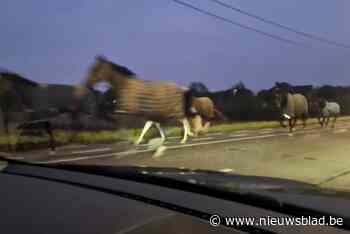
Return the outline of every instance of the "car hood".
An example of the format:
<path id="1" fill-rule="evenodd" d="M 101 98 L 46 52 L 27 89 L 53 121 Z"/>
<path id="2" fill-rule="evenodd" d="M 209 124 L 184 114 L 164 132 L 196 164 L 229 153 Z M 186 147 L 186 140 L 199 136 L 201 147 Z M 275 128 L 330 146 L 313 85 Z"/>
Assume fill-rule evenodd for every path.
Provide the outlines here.
<path id="1" fill-rule="evenodd" d="M 236 174 L 231 172 L 227 173 L 208 170 L 195 170 L 183 168 L 146 167 L 132 166 L 111 166 L 89 165 L 60 165 L 54 166 L 59 168 L 104 175 L 120 177 L 129 176 L 133 176 L 144 179 L 149 178 L 166 179 L 202 186 L 234 192 L 263 192 L 261 191 L 294 194 L 317 195 L 346 198 L 350 200 L 350 192 L 327 189 L 315 185 L 288 179 L 268 177 L 243 175 Z"/>

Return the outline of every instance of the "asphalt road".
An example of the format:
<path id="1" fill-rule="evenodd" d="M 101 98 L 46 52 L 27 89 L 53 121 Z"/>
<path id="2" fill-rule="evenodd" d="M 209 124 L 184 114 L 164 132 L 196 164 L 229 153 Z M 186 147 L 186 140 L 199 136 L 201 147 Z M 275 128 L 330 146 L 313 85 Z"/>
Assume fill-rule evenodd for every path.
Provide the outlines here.
<path id="1" fill-rule="evenodd" d="M 16 155 L 17 158 L 43 163 L 68 163 L 114 165 L 120 166 L 127 165 L 161 167 L 169 167 L 216 170 L 228 173 L 236 173 L 246 175 L 268 176 L 298 180 L 326 187 L 350 191 L 350 122 L 340 122 L 334 129 L 322 129 L 316 125 L 311 125 L 305 129 L 298 128 L 293 134 L 289 134 L 287 129 L 279 128 L 275 129 L 245 130 L 222 134 L 215 133 L 193 139 L 185 144 L 179 144 L 180 138 L 169 138 L 166 144 L 166 149 L 162 155 L 155 155 L 155 151 L 144 145 L 136 147 L 129 142 L 122 142 L 106 145 L 73 145 L 59 149 L 56 155 L 49 155 L 43 151 Z"/>

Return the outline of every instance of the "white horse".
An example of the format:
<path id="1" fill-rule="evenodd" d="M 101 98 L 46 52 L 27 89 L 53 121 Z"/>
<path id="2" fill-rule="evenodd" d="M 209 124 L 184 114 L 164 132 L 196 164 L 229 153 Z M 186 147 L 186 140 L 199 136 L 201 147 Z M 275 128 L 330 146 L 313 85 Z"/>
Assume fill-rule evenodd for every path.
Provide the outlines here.
<path id="1" fill-rule="evenodd" d="M 334 129 L 337 118 L 340 114 L 341 109 L 339 104 L 336 102 L 328 102 L 328 101 L 324 99 L 321 99 L 317 101 L 320 109 L 319 112 L 320 113 L 319 120 L 321 127 L 327 127 L 329 123 L 331 117 L 333 117 L 333 121 L 332 126 Z"/>

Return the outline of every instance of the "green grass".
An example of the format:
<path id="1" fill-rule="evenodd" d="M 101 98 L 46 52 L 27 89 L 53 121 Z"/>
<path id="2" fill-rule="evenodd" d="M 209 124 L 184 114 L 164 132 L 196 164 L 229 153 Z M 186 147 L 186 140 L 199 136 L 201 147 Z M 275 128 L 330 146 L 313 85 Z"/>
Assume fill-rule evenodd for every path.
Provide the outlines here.
<path id="1" fill-rule="evenodd" d="M 124 140 L 134 141 L 141 132 L 141 129 L 124 129 L 126 130 L 110 131 L 98 131 L 94 132 L 84 131 L 78 132 L 58 130 L 54 132 L 56 144 L 63 145 L 70 143 L 81 143 L 86 144 L 97 143 L 116 142 Z M 280 127 L 279 123 L 275 121 L 258 121 L 254 122 L 237 122 L 221 124 L 217 124 L 210 127 L 209 132 L 230 132 L 247 129 L 259 129 Z M 29 149 L 36 145 L 47 146 L 49 140 L 48 136 L 41 137 L 35 136 L 23 136 L 19 137 L 19 131 L 11 132 L 9 139 L 4 134 L 0 135 L 0 147 L 4 147 L 8 145 L 8 143 L 13 146 L 26 146 L 25 149 L 29 148 Z M 166 128 L 166 136 L 180 136 L 183 129 L 179 126 Z M 148 139 L 158 137 L 158 133 L 155 128 L 152 128 L 145 138 Z M 343 121 L 350 120 L 350 116 L 348 117 L 343 117 L 339 118 L 339 121 Z M 307 123 L 317 123 L 317 119 L 309 119 Z"/>
<path id="2" fill-rule="evenodd" d="M 247 129 L 254 129 L 275 128 L 280 126 L 280 124 L 276 121 L 256 121 L 252 122 L 237 122 L 215 125 L 210 128 L 209 132 L 229 132 Z M 317 124 L 318 122 L 317 118 L 312 118 L 307 121 L 308 124 Z M 350 120 L 350 116 L 339 117 L 338 121 L 348 121 Z M 301 123 L 299 120 L 299 124 Z"/>

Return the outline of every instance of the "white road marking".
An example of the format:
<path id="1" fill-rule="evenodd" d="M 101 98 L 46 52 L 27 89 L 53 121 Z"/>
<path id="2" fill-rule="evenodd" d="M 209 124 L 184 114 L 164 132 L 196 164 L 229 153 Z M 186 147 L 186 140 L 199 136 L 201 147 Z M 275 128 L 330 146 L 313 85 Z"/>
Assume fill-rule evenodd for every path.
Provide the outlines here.
<path id="1" fill-rule="evenodd" d="M 115 157 L 115 159 L 120 159 L 127 156 L 141 153 L 145 153 L 154 151 L 155 150 L 146 149 L 144 150 L 132 150 L 121 152 L 112 153 L 99 155 L 95 156 L 85 156 L 73 158 L 61 159 L 56 160 L 42 161 L 35 162 L 33 163 L 42 164 L 61 163 L 68 162 L 85 160 L 92 159 L 99 159 L 109 157 Z M 171 146 L 167 146 L 167 149 L 176 149 L 187 148 L 195 146 L 206 145 L 222 143 L 239 141 L 246 140 L 260 139 L 286 135 L 287 134 L 278 134 L 274 135 L 270 134 L 271 135 L 256 136 L 252 137 L 238 138 L 233 138 L 220 140 L 204 142 L 180 145 Z"/>
<path id="2" fill-rule="evenodd" d="M 120 159 L 127 156 L 142 153 L 152 152 L 153 150 L 145 149 L 147 150 L 132 150 L 121 152 L 112 153 L 99 155 L 95 156 L 86 156 L 74 158 L 61 159 L 55 160 L 43 161 L 35 162 L 33 163 L 42 164 L 59 163 L 76 161 L 94 159 L 99 159 L 109 157 L 115 157 L 115 159 Z M 194 143 L 190 144 L 177 145 L 171 146 L 167 146 L 167 149 L 174 149 L 189 148 L 195 146 L 207 145 L 223 143 L 234 142 L 249 140 L 262 139 L 275 137 L 282 136 L 287 136 L 290 134 L 287 132 L 283 132 L 285 133 L 269 134 L 247 137 L 235 138 L 231 138 L 211 141 Z M 318 131 L 319 130 L 309 130 L 305 130 L 303 131 L 295 132 L 296 135 L 310 133 Z"/>
<path id="3" fill-rule="evenodd" d="M 211 137 L 203 137 L 201 138 L 195 138 L 191 140 L 194 141 L 198 141 L 207 140 L 211 140 L 215 138 Z"/>
<path id="4" fill-rule="evenodd" d="M 100 152 L 112 150 L 111 148 L 107 147 L 106 148 L 92 149 L 90 150 L 76 151 L 71 152 L 70 154 L 80 154 L 89 153 Z"/>
<path id="5" fill-rule="evenodd" d="M 68 146 L 64 146 L 58 147 L 61 149 L 76 149 L 88 147 L 88 145 L 66 145 Z"/>
<path id="6" fill-rule="evenodd" d="M 276 135 L 270 134 L 258 136 L 247 137 L 237 138 L 233 138 L 220 140 L 204 142 L 190 144 L 171 146 L 169 146 L 168 149 L 175 149 L 186 148 L 195 146 L 206 145 L 215 144 L 232 142 L 248 140 L 261 139 L 274 137 L 286 135 L 287 134 L 284 133 L 280 134 L 274 134 Z"/>
<path id="7" fill-rule="evenodd" d="M 339 133 L 343 133 L 348 131 L 348 129 L 338 129 L 340 130 L 335 130 L 332 132 L 336 134 Z"/>
<path id="8" fill-rule="evenodd" d="M 21 160 L 26 159 L 24 157 L 20 156 L 7 156 L 6 158 L 14 160 Z"/>
<path id="9" fill-rule="evenodd" d="M 182 138 L 178 136 L 175 136 L 171 137 L 165 137 L 168 139 L 178 139 Z"/>
<path id="10" fill-rule="evenodd" d="M 240 130 L 234 132 L 238 133 L 243 133 L 252 132 L 252 130 L 248 129 L 244 130 Z"/>
<path id="11" fill-rule="evenodd" d="M 130 151 L 118 152 L 105 154 L 94 156 L 85 156 L 73 158 L 60 159 L 54 160 L 44 161 L 32 162 L 35 164 L 43 164 L 58 163 L 69 162 L 85 160 L 90 159 L 99 159 L 109 157 L 114 157 L 115 155 L 116 159 L 119 159 L 125 157 L 123 156 L 134 155 L 139 153 L 150 152 L 155 150 L 128 150 Z"/>
<path id="12" fill-rule="evenodd" d="M 243 133 L 239 134 L 231 134 L 228 136 L 233 137 L 240 137 L 247 136 L 250 134 L 246 133 Z"/>
<path id="13" fill-rule="evenodd" d="M 259 131 L 261 133 L 270 133 L 275 131 L 271 129 L 272 130 L 268 130 L 264 129 Z"/>
<path id="14" fill-rule="evenodd" d="M 234 172 L 234 170 L 230 168 L 226 168 L 218 170 L 220 172 L 227 173 Z"/>
<path id="15" fill-rule="evenodd" d="M 211 133 L 207 134 L 209 136 L 216 136 L 223 135 L 223 133 L 219 132 L 215 133 Z"/>
<path id="16" fill-rule="evenodd" d="M 152 157 L 153 158 L 159 158 L 159 157 L 163 156 L 163 155 L 167 148 L 166 146 L 162 146 L 158 147 Z"/>

